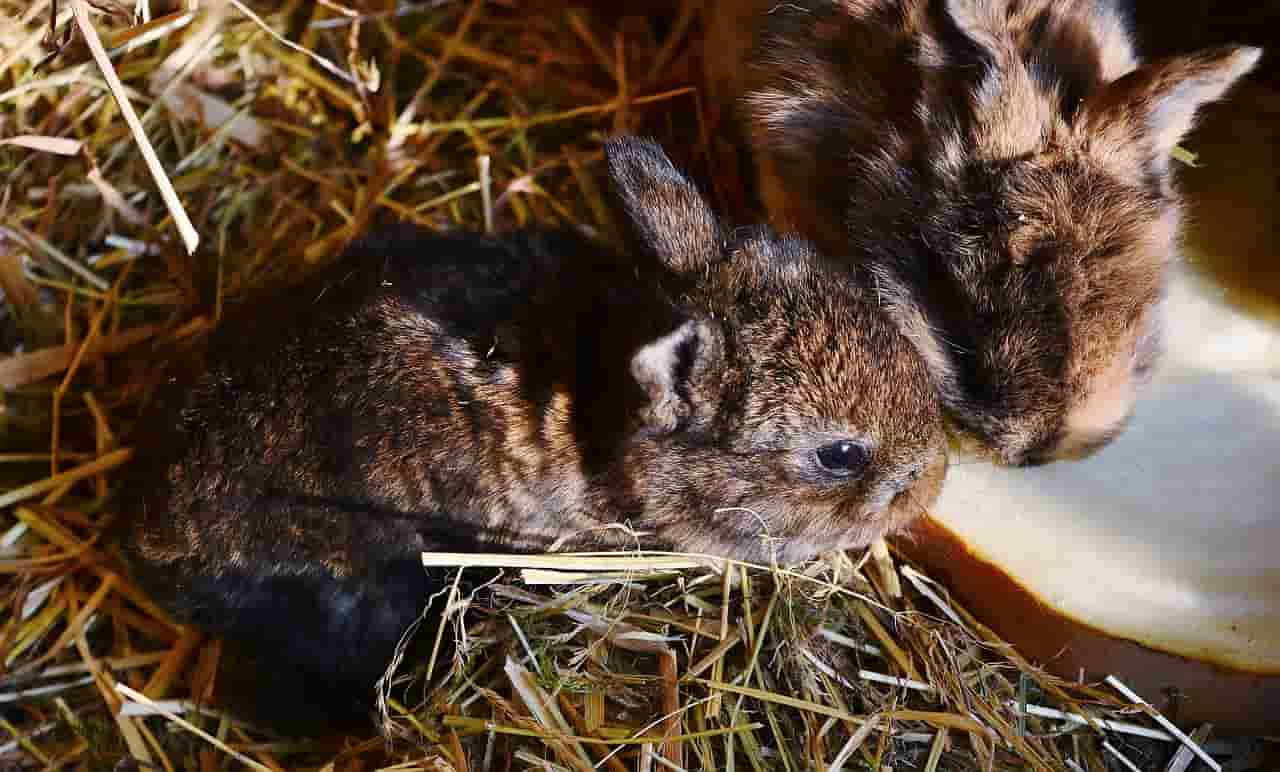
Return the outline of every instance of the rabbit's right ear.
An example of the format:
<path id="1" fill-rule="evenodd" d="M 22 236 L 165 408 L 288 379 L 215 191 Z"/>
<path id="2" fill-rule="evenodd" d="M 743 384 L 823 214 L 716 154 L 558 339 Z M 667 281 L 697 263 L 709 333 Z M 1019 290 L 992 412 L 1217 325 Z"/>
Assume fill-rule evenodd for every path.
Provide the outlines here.
<path id="1" fill-rule="evenodd" d="M 676 168 L 657 143 L 634 136 L 622 136 L 609 139 L 604 148 L 609 174 L 614 191 L 621 202 L 640 245 L 650 250 L 667 266 L 678 273 L 701 271 L 721 256 L 721 237 L 720 226 L 709 205 L 694 185 Z"/>
<path id="2" fill-rule="evenodd" d="M 1191 128 L 1197 113 L 1201 107 L 1222 97 L 1236 81 L 1255 67 L 1263 54 L 1260 48 L 1237 45 L 1227 45 L 1186 55 L 1171 57 L 1146 64 L 1110 83 L 1088 98 L 1082 107 L 1079 125 L 1084 136 L 1104 140 L 1103 144 L 1115 152 L 1136 149 L 1147 154 L 1147 159 L 1163 167 L 1175 148 Z"/>
<path id="3" fill-rule="evenodd" d="M 643 414 L 643 425 L 646 431 L 658 435 L 669 435 L 688 425 L 701 408 L 705 411 L 720 402 L 724 379 L 724 337 L 719 325 L 709 318 L 700 317 L 686 321 L 674 330 L 642 346 L 633 354 L 630 365 L 631 374 L 647 395 L 648 402 Z"/>

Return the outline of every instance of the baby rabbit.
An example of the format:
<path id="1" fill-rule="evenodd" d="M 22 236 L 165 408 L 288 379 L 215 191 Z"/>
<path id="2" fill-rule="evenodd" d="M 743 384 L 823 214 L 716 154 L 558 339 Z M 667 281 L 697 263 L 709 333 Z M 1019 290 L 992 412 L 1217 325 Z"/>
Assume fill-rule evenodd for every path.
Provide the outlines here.
<path id="1" fill-rule="evenodd" d="M 882 312 L 866 276 L 834 285 L 806 242 L 760 229 L 723 229 L 697 190 L 650 141 L 622 137 L 606 144 L 608 172 L 641 249 L 626 257 L 566 232 L 530 231 L 496 239 L 396 227 L 371 235 L 315 280 L 220 326 L 212 337 L 202 374 L 164 386 L 125 491 L 124 511 L 133 515 L 125 548 L 143 585 L 182 621 L 255 644 L 328 686 L 369 697 L 400 636 L 441 581 L 421 568 L 421 551 L 530 551 L 551 548 L 674 548 L 756 561 L 798 562 L 826 550 L 861 546 L 909 522 L 937 497 L 947 462 L 940 412 L 921 358 Z"/>
<path id="2" fill-rule="evenodd" d="M 1003 465 L 1030 465 L 1089 455 L 1121 432 L 1159 351 L 1159 311 L 1166 265 L 1177 249 L 1180 201 L 1170 175 L 1170 157 L 1201 105 L 1218 98 L 1258 61 L 1261 50 L 1233 45 L 1139 65 L 1122 15 L 1112 0 L 714 0 L 711 13 L 710 86 L 735 102 L 751 139 L 762 197 L 774 226 L 798 229 L 828 255 L 873 271 L 879 296 L 927 361 L 950 421 L 971 448 Z"/>

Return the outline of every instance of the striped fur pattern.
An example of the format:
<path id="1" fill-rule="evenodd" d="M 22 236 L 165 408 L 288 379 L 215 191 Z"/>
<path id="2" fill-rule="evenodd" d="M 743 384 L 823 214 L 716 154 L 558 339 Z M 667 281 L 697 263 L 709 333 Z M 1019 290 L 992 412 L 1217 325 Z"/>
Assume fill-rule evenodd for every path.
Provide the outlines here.
<path id="1" fill-rule="evenodd" d="M 774 225 L 797 228 L 828 254 L 868 266 L 876 275 L 884 303 L 926 358 L 950 420 L 973 450 L 1002 464 L 1027 465 L 1090 454 L 1121 432 L 1159 352 L 1159 308 L 1166 265 L 1176 252 L 1181 206 L 1170 175 L 1170 155 L 1202 104 L 1217 99 L 1260 58 L 1258 49 L 1230 46 L 1143 64 L 1134 51 L 1124 14 L 1112 0 L 719 0 L 712 25 L 738 31 L 736 45 L 752 45 L 748 68 L 723 62 L 710 73 L 717 87 L 737 97 L 755 154 L 762 197 Z M 724 45 L 726 61 L 746 53 Z"/>
<path id="2" fill-rule="evenodd" d="M 532 231 L 496 238 L 434 235 L 403 226 L 372 234 L 322 276 L 221 325 L 210 342 L 204 369 L 163 388 L 125 492 L 132 525 L 124 544 L 143 583 L 179 617 L 219 633 L 268 644 L 284 661 L 368 695 L 395 642 L 439 584 L 416 564 L 421 550 L 499 551 L 646 546 L 792 564 L 826 550 L 860 546 L 909 522 L 936 497 L 946 466 L 941 418 L 923 362 L 877 304 L 867 282 L 834 283 L 807 243 L 759 228 L 730 231 L 719 224 L 698 192 L 652 142 L 623 138 L 607 146 L 611 177 L 638 240 L 636 254 L 623 257 L 566 232 Z M 818 450 L 852 442 L 858 464 L 831 470 Z"/>

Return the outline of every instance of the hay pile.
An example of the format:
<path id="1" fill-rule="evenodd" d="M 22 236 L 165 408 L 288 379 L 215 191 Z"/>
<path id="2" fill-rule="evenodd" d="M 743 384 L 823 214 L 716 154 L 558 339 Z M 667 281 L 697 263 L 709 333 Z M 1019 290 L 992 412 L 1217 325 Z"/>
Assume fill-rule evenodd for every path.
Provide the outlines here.
<path id="1" fill-rule="evenodd" d="M 498 0 L 218 2 L 0 0 L 0 288 L 4 293 L 0 369 L 0 476 L 0 767 L 89 769 L 556 769 L 1053 769 L 1162 768 L 1177 748 L 1150 718 L 1108 690 L 1060 682 L 1027 665 L 925 577 L 884 557 L 857 564 L 841 555 L 792 572 L 668 556 L 628 556 L 595 572 L 587 559 L 558 558 L 549 565 L 513 569 L 450 607 L 466 623 L 457 658 L 398 663 L 397 678 L 414 680 L 418 703 L 385 702 L 385 735 L 288 741 L 232 720 L 216 709 L 221 644 L 170 622 L 123 574 L 104 533 L 114 519 L 112 480 L 130 453 L 119 441 L 139 413 L 160 359 L 217 323 L 225 305 L 319 266 L 373 222 L 404 218 L 432 227 L 499 228 L 532 222 L 569 224 L 611 239 L 616 235 L 600 190 L 600 139 L 621 130 L 657 136 L 680 162 L 710 183 L 711 153 L 696 91 L 698 26 L 692 1 L 659 20 L 599 18 L 546 3 L 536 11 Z M 718 188 L 736 188 L 727 172 L 714 176 Z M 119 94 L 126 95 L 135 115 L 121 113 Z"/>

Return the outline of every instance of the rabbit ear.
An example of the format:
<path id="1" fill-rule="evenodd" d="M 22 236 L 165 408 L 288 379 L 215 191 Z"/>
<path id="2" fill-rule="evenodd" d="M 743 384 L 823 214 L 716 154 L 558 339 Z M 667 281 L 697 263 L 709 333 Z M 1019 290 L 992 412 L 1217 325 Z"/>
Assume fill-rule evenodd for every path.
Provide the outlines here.
<path id="1" fill-rule="evenodd" d="M 643 422 L 646 431 L 661 435 L 671 434 L 686 426 L 693 417 L 699 402 L 716 401 L 723 363 L 723 338 L 717 325 L 711 319 L 695 318 L 684 322 L 674 330 L 642 346 L 633 354 L 630 366 L 632 375 L 648 395 Z"/>
<path id="2" fill-rule="evenodd" d="M 1147 160 L 1161 164 L 1166 163 L 1176 144 L 1191 130 L 1197 111 L 1203 106 L 1220 98 L 1242 76 L 1255 67 L 1263 51 L 1255 47 L 1233 45 L 1209 49 L 1189 55 L 1166 58 L 1142 66 L 1109 84 L 1088 99 L 1082 110 L 1078 125 L 1085 138 L 1101 138 L 1108 147 L 1135 147 L 1148 154 Z"/>
<path id="3" fill-rule="evenodd" d="M 658 144 L 650 140 L 629 136 L 611 138 L 604 147 L 610 177 L 616 194 L 621 201 L 640 245 L 653 253 L 670 268 L 680 273 L 702 270 L 719 257 L 721 250 L 720 226 L 706 201 L 697 189 L 672 163 Z"/>

